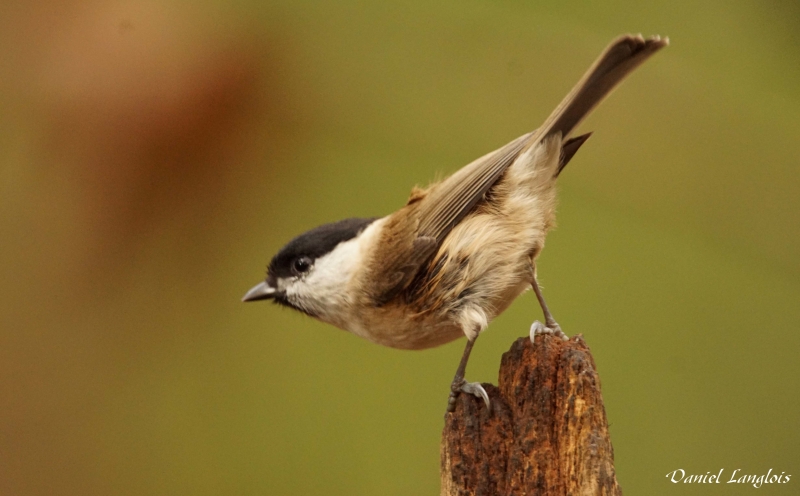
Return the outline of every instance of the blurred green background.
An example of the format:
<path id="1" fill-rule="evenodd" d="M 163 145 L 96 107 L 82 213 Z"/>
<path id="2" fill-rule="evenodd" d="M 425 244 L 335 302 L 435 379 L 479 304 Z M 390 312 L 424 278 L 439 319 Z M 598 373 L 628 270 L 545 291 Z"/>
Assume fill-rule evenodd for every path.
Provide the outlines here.
<path id="1" fill-rule="evenodd" d="M 0 441 L 0 495 L 438 494 L 439 439 L 448 388 L 464 342 L 416 353 L 385 349 L 290 311 L 265 304 L 240 304 L 242 294 L 262 278 L 268 258 L 290 238 L 312 226 L 350 216 L 385 215 L 403 204 L 412 186 L 449 172 L 538 125 L 611 39 L 625 32 L 668 35 L 672 43 L 632 76 L 581 128 L 596 131 L 562 176 L 558 229 L 551 234 L 538 268 L 548 302 L 567 334 L 583 333 L 600 369 L 620 484 L 627 494 L 750 494 L 753 486 L 669 484 L 664 475 L 674 470 L 793 474 L 791 484 L 761 488 L 769 493 L 796 494 L 800 483 L 800 175 L 800 5 L 796 1 L 730 2 L 378 2 L 74 1 L 4 2 L 0 8 Z M 493 323 L 473 352 L 468 379 L 495 382 L 501 354 L 541 315 L 530 292 Z"/>

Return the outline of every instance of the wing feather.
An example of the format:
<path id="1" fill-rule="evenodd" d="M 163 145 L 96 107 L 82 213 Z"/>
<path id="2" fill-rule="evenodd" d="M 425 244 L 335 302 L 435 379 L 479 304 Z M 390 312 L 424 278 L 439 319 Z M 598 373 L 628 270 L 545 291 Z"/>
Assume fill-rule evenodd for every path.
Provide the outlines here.
<path id="1" fill-rule="evenodd" d="M 474 206 L 500 177 L 525 147 L 533 133 L 527 133 L 501 148 L 474 161 L 461 169 L 437 185 L 426 197 L 420 207 L 419 235 L 434 238 L 440 244 L 449 232 Z"/>
<path id="2" fill-rule="evenodd" d="M 441 243 L 454 226 L 467 215 L 497 181 L 524 149 L 557 132 L 566 141 L 576 126 L 598 104 L 631 72 L 649 57 L 669 42 L 656 36 L 646 40 L 640 35 L 624 35 L 613 41 L 603 52 L 570 92 L 549 116 L 542 127 L 520 137 L 497 150 L 482 157 L 464 167 L 435 187 L 420 205 L 419 235 L 433 238 Z"/>
<path id="3" fill-rule="evenodd" d="M 374 260 L 373 280 L 386 281 L 373 300 L 381 304 L 386 303 L 409 285 L 420 268 L 427 263 L 450 232 L 477 204 L 523 151 L 550 136 L 560 134 L 563 141 L 562 158 L 556 176 L 589 135 L 569 139 L 573 130 L 588 113 L 601 101 L 631 72 L 654 53 L 669 43 L 656 36 L 646 40 L 640 35 L 624 35 L 612 42 L 539 128 L 472 162 L 425 192 L 415 191 L 405 207 L 391 216 L 383 242 L 391 244 L 384 252 L 393 253 L 393 258 Z"/>

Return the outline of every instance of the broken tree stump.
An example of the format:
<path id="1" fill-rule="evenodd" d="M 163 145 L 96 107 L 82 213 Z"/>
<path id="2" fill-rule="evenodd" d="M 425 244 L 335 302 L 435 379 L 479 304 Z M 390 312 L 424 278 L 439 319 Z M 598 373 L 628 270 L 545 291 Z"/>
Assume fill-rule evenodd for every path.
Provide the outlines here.
<path id="1" fill-rule="evenodd" d="M 482 400 L 467 394 L 458 395 L 455 412 L 447 414 L 441 442 L 441 496 L 468 495 L 622 495 L 616 478 L 606 416 L 600 389 L 600 383 L 590 351 L 580 335 L 565 341 L 551 335 L 538 335 L 534 346 L 527 337 L 518 339 L 502 357 L 498 387 L 484 383 L 493 408 L 489 412 Z"/>

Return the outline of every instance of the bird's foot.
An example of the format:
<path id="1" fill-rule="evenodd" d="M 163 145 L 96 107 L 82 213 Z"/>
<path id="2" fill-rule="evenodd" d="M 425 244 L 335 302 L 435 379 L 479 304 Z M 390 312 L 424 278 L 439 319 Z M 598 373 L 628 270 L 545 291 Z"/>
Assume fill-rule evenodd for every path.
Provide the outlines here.
<path id="1" fill-rule="evenodd" d="M 552 322 L 546 325 L 537 320 L 532 325 L 530 329 L 530 341 L 533 343 L 537 334 L 547 334 L 559 337 L 566 342 L 570 338 L 562 331 L 560 327 L 556 322 Z"/>
<path id="2" fill-rule="evenodd" d="M 455 405 L 456 397 L 462 392 L 473 395 L 483 400 L 490 412 L 491 410 L 491 404 L 487 392 L 480 383 L 476 382 L 469 383 L 462 378 L 458 380 L 454 380 L 451 386 L 451 392 L 449 396 L 448 403 L 447 412 L 453 412 L 455 409 Z"/>

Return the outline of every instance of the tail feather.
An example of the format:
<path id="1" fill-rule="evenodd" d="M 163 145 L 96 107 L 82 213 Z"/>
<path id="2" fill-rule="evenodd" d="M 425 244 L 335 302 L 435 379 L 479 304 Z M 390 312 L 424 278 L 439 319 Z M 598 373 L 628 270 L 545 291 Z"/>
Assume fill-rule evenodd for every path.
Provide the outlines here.
<path id="1" fill-rule="evenodd" d="M 562 139 L 566 140 L 577 125 L 631 72 L 656 52 L 670 43 L 667 37 L 663 39 L 658 36 L 645 39 L 640 35 L 624 35 L 611 43 L 571 91 L 556 108 L 540 128 L 534 143 L 556 133 L 561 133 Z"/>
<path id="2" fill-rule="evenodd" d="M 562 146 L 561 155 L 558 168 L 555 175 L 557 177 L 579 149 L 591 135 L 592 133 L 590 132 L 574 138 L 571 138 L 564 142 Z"/>

